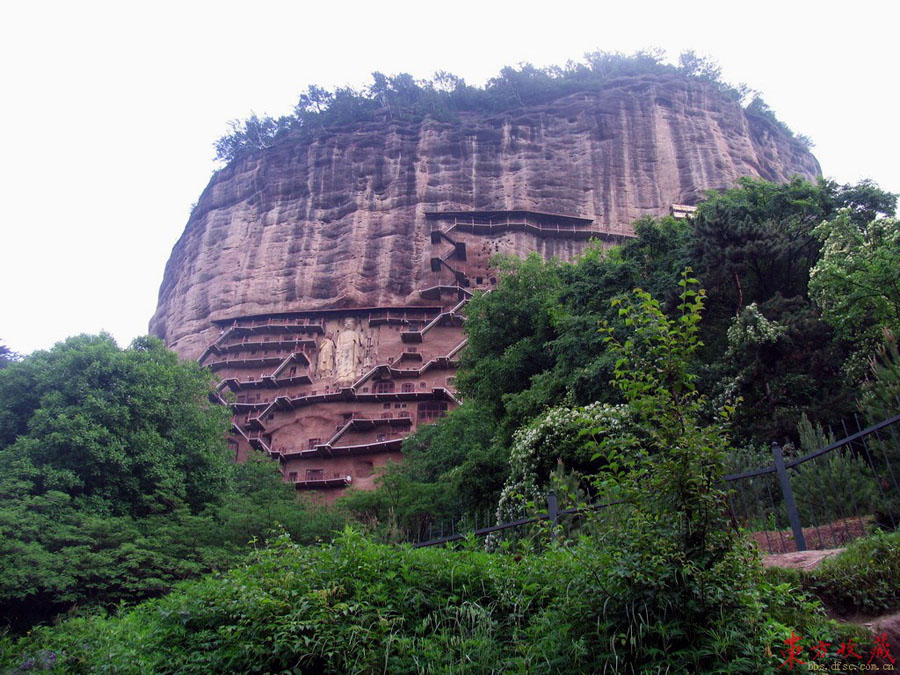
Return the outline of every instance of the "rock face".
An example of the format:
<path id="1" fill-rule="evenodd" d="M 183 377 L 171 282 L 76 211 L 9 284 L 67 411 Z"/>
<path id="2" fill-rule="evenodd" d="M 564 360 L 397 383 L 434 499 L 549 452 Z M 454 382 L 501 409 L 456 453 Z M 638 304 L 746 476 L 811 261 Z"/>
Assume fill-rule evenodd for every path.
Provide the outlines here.
<path id="1" fill-rule="evenodd" d="M 673 204 L 696 204 L 707 190 L 729 188 L 743 175 L 784 182 L 795 174 L 811 179 L 821 174 L 816 158 L 767 119 L 751 118 L 709 84 L 675 77 L 645 76 L 615 80 L 603 91 L 570 95 L 547 104 L 491 115 L 461 113 L 458 121 L 360 123 L 324 133 L 311 140 L 286 140 L 219 170 L 202 195 L 168 262 L 150 330 L 185 358 L 198 358 L 221 376 L 220 391 L 233 391 L 235 450 L 238 457 L 254 446 L 280 458 L 287 478 L 302 487 L 368 486 L 375 467 L 399 453 L 399 439 L 455 405 L 452 375 L 464 340 L 460 310 L 474 288 L 488 289 L 495 282 L 488 261 L 494 253 L 539 253 L 569 260 L 583 250 L 590 236 L 612 243 L 632 234 L 631 223 L 639 217 L 667 215 Z"/>
<path id="2" fill-rule="evenodd" d="M 605 91 L 572 95 L 549 104 L 486 117 L 464 112 L 458 122 L 364 123 L 303 143 L 285 143 L 238 161 L 218 172 L 202 195 L 168 263 L 150 330 L 186 358 L 197 358 L 215 334 L 209 320 L 295 309 L 403 305 L 418 301 L 416 293 L 428 272 L 428 211 L 521 209 L 584 216 L 606 232 L 628 234 L 635 218 L 667 214 L 671 204 L 695 204 L 707 190 L 732 187 L 739 176 L 755 176 L 782 182 L 797 174 L 811 179 L 821 174 L 816 158 L 766 120 L 748 118 L 739 106 L 702 82 L 648 76 L 614 81 Z"/>

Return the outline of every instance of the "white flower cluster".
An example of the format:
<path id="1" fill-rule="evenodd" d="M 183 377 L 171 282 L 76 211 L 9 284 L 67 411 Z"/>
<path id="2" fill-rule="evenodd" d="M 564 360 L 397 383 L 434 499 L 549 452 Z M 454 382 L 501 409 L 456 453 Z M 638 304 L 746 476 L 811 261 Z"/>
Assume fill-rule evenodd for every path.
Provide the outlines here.
<path id="1" fill-rule="evenodd" d="M 787 331 L 787 327 L 777 322 L 766 319 L 759 310 L 756 303 L 752 303 L 743 309 L 740 315 L 735 318 L 727 332 L 729 350 L 738 350 L 748 345 L 755 344 L 775 344 Z"/>
<path id="2" fill-rule="evenodd" d="M 537 475 L 539 467 L 564 456 L 586 442 L 582 430 L 592 430 L 595 435 L 604 436 L 614 435 L 624 430 L 629 417 L 628 406 L 594 403 L 584 407 L 556 407 L 549 410 L 515 433 L 510 456 L 510 477 L 500 495 L 497 513 L 498 523 L 520 517 L 522 505 L 542 497 Z"/>

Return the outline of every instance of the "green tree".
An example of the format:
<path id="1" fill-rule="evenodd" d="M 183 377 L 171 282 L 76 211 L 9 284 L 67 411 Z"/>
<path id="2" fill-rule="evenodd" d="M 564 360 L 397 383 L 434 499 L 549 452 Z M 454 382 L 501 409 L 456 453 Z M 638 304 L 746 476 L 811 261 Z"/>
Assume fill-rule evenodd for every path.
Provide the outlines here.
<path id="1" fill-rule="evenodd" d="M 45 352 L 38 352 L 0 372 L 0 457 L 24 457 L 37 468 L 53 467 L 54 478 L 40 481 L 40 489 L 61 487 L 71 496 L 100 500 L 113 513 L 135 515 L 171 510 L 183 504 L 196 512 L 228 489 L 229 459 L 223 438 L 227 427 L 227 411 L 208 402 L 210 376 L 194 363 L 179 363 L 177 357 L 154 338 L 139 338 L 128 350 L 120 350 L 110 336 L 102 335 L 73 337 Z"/>
<path id="2" fill-rule="evenodd" d="M 636 673 L 657 665 L 661 654 L 688 672 L 710 672 L 724 661 L 737 663 L 750 657 L 753 648 L 736 635 L 729 636 L 710 631 L 712 613 L 716 623 L 760 626 L 761 616 L 753 604 L 756 593 L 756 564 L 727 519 L 722 481 L 724 461 L 729 444 L 724 426 L 732 410 L 724 409 L 712 424 L 702 422 L 706 402 L 696 386 L 695 363 L 700 347 L 699 328 L 706 292 L 696 289 L 697 280 L 683 276 L 679 304 L 672 319 L 663 312 L 660 302 L 638 288 L 630 299 L 614 299 L 619 315 L 616 323 L 605 326 L 606 343 L 615 359 L 614 385 L 623 392 L 636 433 L 603 436 L 597 444 L 597 453 L 608 465 L 597 477 L 597 488 L 606 497 L 623 503 L 605 537 L 603 547 L 608 557 L 602 587 L 616 580 L 623 600 L 613 611 L 615 633 L 636 636 L 624 645 L 624 659 Z"/>
<path id="3" fill-rule="evenodd" d="M 720 194 L 713 194 L 699 206 L 694 222 L 694 243 L 691 257 L 696 270 L 709 292 L 714 321 L 723 316 L 733 316 L 752 302 L 762 303 L 778 294 L 787 298 L 806 295 L 809 270 L 817 260 L 820 242 L 813 234 L 814 229 L 830 211 L 830 199 L 827 190 L 798 178 L 785 186 L 761 180 L 741 178 L 737 187 Z"/>
<path id="4" fill-rule="evenodd" d="M 797 178 L 784 186 L 755 179 L 741 179 L 737 188 L 712 196 L 699 206 L 694 223 L 691 263 L 709 293 L 708 309 L 703 328 L 704 359 L 709 366 L 703 372 L 705 387 L 718 389 L 719 396 L 741 396 L 747 404 L 741 407 L 735 422 L 736 433 L 748 440 L 771 442 L 793 434 L 803 410 L 815 421 L 830 422 L 852 413 L 852 393 L 847 388 L 842 367 L 848 355 L 847 345 L 825 320 L 810 298 L 810 275 L 819 261 L 822 247 L 820 225 L 842 207 L 861 215 L 889 206 L 892 197 L 867 181 L 853 187 L 822 181 L 815 185 Z M 742 313 L 752 304 L 760 317 L 786 329 L 776 341 L 761 342 L 750 339 L 729 340 L 746 322 Z"/>
<path id="5" fill-rule="evenodd" d="M 330 511 L 310 513 L 270 460 L 233 465 L 225 443 L 228 409 L 210 403 L 211 374 L 192 362 L 182 363 L 156 339 L 141 338 L 122 351 L 108 335 L 74 337 L 45 352 L 37 352 L 0 371 L 0 613 L 18 629 L 77 605 L 109 605 L 160 594 L 182 579 L 232 564 L 253 537 L 263 538 L 277 526 L 301 542 L 327 536 L 335 523 Z"/>
<path id="6" fill-rule="evenodd" d="M 854 342 L 872 342 L 880 337 L 881 331 L 886 328 L 896 332 L 900 329 L 900 223 L 892 218 L 879 218 L 862 223 L 848 207 L 840 211 L 836 217 L 820 225 L 815 232 L 825 244 L 823 254 L 811 272 L 810 293 L 826 319 L 844 339 Z"/>
<path id="7" fill-rule="evenodd" d="M 508 258 L 501 261 L 502 281 L 492 293 L 475 296 L 467 307 L 467 348 L 462 357 L 462 367 L 457 377 L 459 387 L 466 397 L 490 411 L 497 421 L 507 421 L 506 412 L 518 395 L 530 388 L 533 377 L 550 368 L 554 360 L 546 345 L 556 337 L 552 319 L 560 288 L 557 262 L 543 262 L 536 253 L 523 260 Z M 541 410 L 537 408 L 528 411 L 532 417 Z M 517 424 L 506 430 L 510 435 Z"/>
<path id="8" fill-rule="evenodd" d="M 5 344 L 0 343 L 0 369 L 4 368 L 18 359 L 18 355 L 7 347 Z"/>
<path id="9" fill-rule="evenodd" d="M 230 161 L 249 152 L 262 150 L 272 146 L 276 139 L 288 131 L 294 124 L 294 120 L 284 117 L 276 119 L 267 115 L 259 116 L 254 113 L 245 120 L 232 120 L 229 124 L 230 132 L 223 136 L 215 142 L 216 159 L 224 161 Z"/>
<path id="10" fill-rule="evenodd" d="M 778 296 L 759 305 L 751 302 L 731 322 L 726 332 L 727 346 L 725 352 L 708 370 L 717 373 L 720 378 L 715 384 L 718 404 L 741 399 L 732 421 L 735 435 L 748 443 L 755 441 L 768 443 L 796 438 L 796 424 L 804 411 L 822 421 L 839 420 L 853 410 L 853 392 L 847 391 L 841 368 L 847 352 L 809 302 L 798 296 L 787 300 Z"/>

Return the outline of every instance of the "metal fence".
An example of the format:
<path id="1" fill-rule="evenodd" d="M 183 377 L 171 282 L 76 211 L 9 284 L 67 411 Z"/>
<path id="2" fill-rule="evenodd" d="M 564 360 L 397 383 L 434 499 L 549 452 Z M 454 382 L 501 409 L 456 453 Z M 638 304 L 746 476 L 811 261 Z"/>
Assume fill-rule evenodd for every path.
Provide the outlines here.
<path id="1" fill-rule="evenodd" d="M 900 414 L 865 428 L 854 418 L 855 433 L 845 423 L 839 428 L 844 437 L 804 456 L 786 460 L 782 449 L 776 442 L 772 446 L 773 464 L 726 476 L 730 514 L 734 523 L 754 538 L 763 552 L 775 553 L 839 547 L 864 534 L 872 524 L 895 530 L 900 522 Z M 556 494 L 550 492 L 546 512 L 491 525 L 491 513 L 456 519 L 447 525 L 429 526 L 420 536 L 414 547 L 434 546 L 459 541 L 471 536 L 479 537 L 549 521 L 551 537 L 564 519 L 607 508 L 621 502 L 608 502 L 559 511 Z M 828 428 L 829 437 L 834 437 L 833 429 Z"/>
<path id="2" fill-rule="evenodd" d="M 557 496 L 552 490 L 547 497 L 548 508 L 546 512 L 509 521 L 470 530 L 464 527 L 458 528 L 451 526 L 454 530 L 453 534 L 428 539 L 414 543 L 414 548 L 440 545 L 463 540 L 471 536 L 479 537 L 536 524 L 545 521 L 549 521 L 551 538 L 558 531 L 557 527 L 564 518 L 577 516 L 587 512 L 600 510 L 622 503 L 621 501 L 612 501 L 581 507 L 559 510 Z M 486 522 L 491 522 L 489 513 Z"/>
<path id="3" fill-rule="evenodd" d="M 865 428 L 854 418 L 855 433 L 845 423 L 839 428 L 845 437 L 803 456 L 786 462 L 779 444 L 772 445 L 773 465 L 726 476 L 726 480 L 732 489 L 729 494 L 731 512 L 738 524 L 753 537 L 765 552 L 775 553 L 839 547 L 864 534 L 870 525 L 875 524 L 894 530 L 900 523 L 900 414 Z M 829 437 L 835 436 L 829 428 Z"/>

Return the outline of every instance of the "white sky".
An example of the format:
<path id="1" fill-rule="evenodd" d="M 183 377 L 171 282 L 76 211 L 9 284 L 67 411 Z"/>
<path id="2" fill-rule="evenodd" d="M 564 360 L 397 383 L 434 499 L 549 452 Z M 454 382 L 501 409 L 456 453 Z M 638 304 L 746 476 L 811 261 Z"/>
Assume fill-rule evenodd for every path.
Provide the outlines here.
<path id="1" fill-rule="evenodd" d="M 0 159 L 0 342 L 21 353 L 46 348 L 70 335 L 108 330 L 123 346 L 147 330 L 168 255 L 215 166 L 213 143 L 227 128 L 227 121 L 256 113 L 287 114 L 308 84 L 363 86 L 373 70 L 425 77 L 442 68 L 480 85 L 506 65 L 527 61 L 539 66 L 565 63 L 593 50 L 628 51 L 661 46 L 673 60 L 686 48 L 718 60 L 726 80 L 759 89 L 776 114 L 797 132 L 811 136 L 825 176 L 846 183 L 869 177 L 890 191 L 900 192 L 896 31 L 900 5 L 892 2 L 658 2 L 503 2 L 450 0 L 446 2 L 179 2 L 31 2 L 4 2 L 0 11 L 0 127 L 6 135 Z"/>

